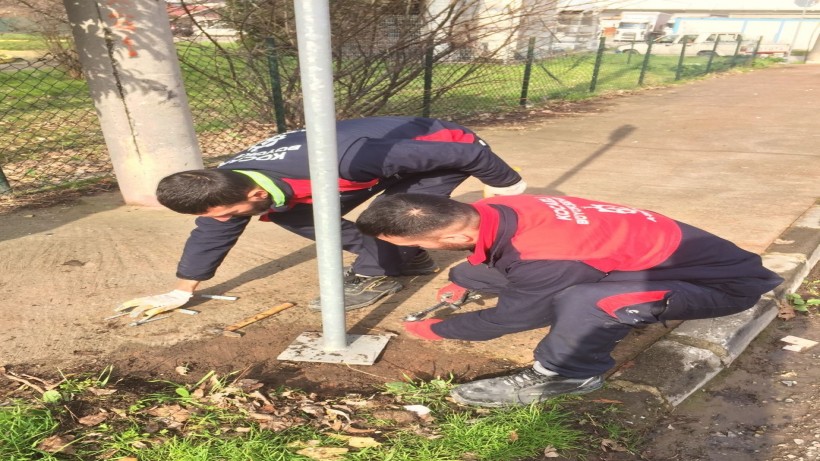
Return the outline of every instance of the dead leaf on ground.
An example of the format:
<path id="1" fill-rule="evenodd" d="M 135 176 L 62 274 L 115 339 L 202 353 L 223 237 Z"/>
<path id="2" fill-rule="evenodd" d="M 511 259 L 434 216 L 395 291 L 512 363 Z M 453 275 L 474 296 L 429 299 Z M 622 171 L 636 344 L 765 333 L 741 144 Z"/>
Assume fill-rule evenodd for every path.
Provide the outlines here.
<path id="1" fill-rule="evenodd" d="M 97 396 L 101 396 L 110 395 L 117 392 L 117 390 L 115 389 L 103 389 L 92 387 L 87 388 L 87 390 L 93 394 Z"/>
<path id="2" fill-rule="evenodd" d="M 343 440 L 351 447 L 356 448 L 364 448 L 380 446 L 382 444 L 377 441 L 371 437 L 352 436 L 341 434 L 327 434 L 332 438 Z"/>
<path id="3" fill-rule="evenodd" d="M 794 308 L 788 302 L 782 301 L 779 304 L 779 311 L 777 317 L 783 320 L 787 321 L 792 319 L 796 316 Z"/>
<path id="4" fill-rule="evenodd" d="M 546 458 L 556 458 L 560 456 L 558 453 L 556 448 L 552 446 L 547 446 L 544 450 L 543 456 Z"/>
<path id="5" fill-rule="evenodd" d="M 50 453 L 59 453 L 72 454 L 76 451 L 69 444 L 73 441 L 74 437 L 70 435 L 60 436 L 62 435 L 53 435 L 53 436 L 46 438 L 37 445 L 37 449 L 43 451 Z"/>
<path id="6" fill-rule="evenodd" d="M 625 447 L 616 441 L 609 439 L 601 439 L 601 447 L 603 451 L 610 451 L 623 452 L 627 451 L 626 447 Z"/>
<path id="7" fill-rule="evenodd" d="M 173 405 L 166 405 L 152 408 L 147 411 L 148 415 L 164 418 L 168 418 L 179 423 L 187 421 L 190 417 L 190 413 L 187 409 L 175 404 Z"/>
<path id="8" fill-rule="evenodd" d="M 392 421 L 398 424 L 409 424 L 414 422 L 419 418 L 413 411 L 385 409 L 387 410 L 377 410 L 372 412 L 372 417 L 376 418 L 376 419 Z"/>
<path id="9" fill-rule="evenodd" d="M 516 431 L 510 431 L 508 435 L 508 440 L 511 442 L 516 442 L 519 438 L 519 436 Z"/>
<path id="10" fill-rule="evenodd" d="M 258 424 L 260 428 L 269 430 L 275 432 L 280 432 L 293 427 L 296 425 L 291 422 L 277 421 L 263 421 Z"/>
<path id="11" fill-rule="evenodd" d="M 274 420 L 274 416 L 271 415 L 271 414 L 252 412 L 249 413 L 250 418 L 251 418 L 258 421 L 269 421 Z"/>
<path id="12" fill-rule="evenodd" d="M 322 461 L 340 461 L 344 459 L 344 455 L 350 451 L 346 448 L 328 447 L 310 447 L 298 451 L 297 453 L 303 456 Z"/>
<path id="13" fill-rule="evenodd" d="M 79 423 L 85 426 L 95 426 L 101 423 L 106 420 L 108 416 L 107 413 L 101 411 L 95 414 L 89 415 L 83 417 L 78 420 Z"/>

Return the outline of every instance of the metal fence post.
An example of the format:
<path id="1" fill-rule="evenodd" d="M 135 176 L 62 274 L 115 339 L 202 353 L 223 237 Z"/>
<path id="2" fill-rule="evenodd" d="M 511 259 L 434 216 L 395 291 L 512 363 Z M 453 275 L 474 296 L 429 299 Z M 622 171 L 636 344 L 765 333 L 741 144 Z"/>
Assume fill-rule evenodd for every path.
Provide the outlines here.
<path id="1" fill-rule="evenodd" d="M 606 37 L 600 37 L 599 46 L 597 52 L 589 91 L 594 92 L 596 88 L 603 54 L 605 49 L 605 45 Z"/>
<path id="2" fill-rule="evenodd" d="M 626 64 L 630 64 L 632 56 L 633 56 L 634 52 L 634 48 L 635 40 L 632 40 L 630 44 L 630 49 L 628 55 Z"/>
<path id="3" fill-rule="evenodd" d="M 750 66 L 753 65 L 753 64 L 755 60 L 760 46 L 763 38 L 761 35 L 756 43 L 754 50 L 752 54 L 752 57 L 750 61 Z"/>
<path id="4" fill-rule="evenodd" d="M 527 57 L 525 66 L 521 92 L 519 103 L 520 106 L 525 107 L 527 103 L 528 94 L 528 90 L 534 56 L 535 37 L 531 37 L 528 42 Z"/>
<path id="5" fill-rule="evenodd" d="M 677 66 L 675 76 L 675 81 L 680 80 L 682 75 L 683 63 L 684 62 L 687 43 L 685 40 L 682 40 L 682 47 Z"/>
<path id="6" fill-rule="evenodd" d="M 434 47 L 432 43 L 429 43 L 425 56 L 423 83 L 424 86 L 423 91 L 423 100 L 422 117 L 428 117 L 431 115 L 432 84 L 433 67 L 434 51 Z"/>
<path id="7" fill-rule="evenodd" d="M 0 195 L 10 194 L 12 191 L 11 187 L 1 167 L 0 170 Z"/>
<path id="8" fill-rule="evenodd" d="M 647 44 L 647 48 L 646 53 L 644 57 L 638 82 L 639 86 L 643 85 L 643 83 L 648 66 L 652 48 L 653 42 L 649 41 Z"/>
<path id="9" fill-rule="evenodd" d="M 271 90 L 274 107 L 276 124 L 278 133 L 284 133 L 287 129 L 285 121 L 285 117 L 281 81 L 278 66 L 278 57 L 276 51 L 274 38 L 268 36 L 265 40 L 268 62 L 268 68 L 271 81 Z"/>
<path id="10" fill-rule="evenodd" d="M 732 67 L 736 66 L 737 60 L 740 50 L 742 42 L 742 35 L 738 34 L 736 46 L 733 57 L 732 56 L 731 67 Z"/>
<path id="11" fill-rule="evenodd" d="M 714 57 L 715 57 L 717 48 L 719 43 L 720 43 L 720 34 L 717 34 L 715 42 L 706 67 L 705 72 L 706 73 L 708 74 L 710 72 Z"/>

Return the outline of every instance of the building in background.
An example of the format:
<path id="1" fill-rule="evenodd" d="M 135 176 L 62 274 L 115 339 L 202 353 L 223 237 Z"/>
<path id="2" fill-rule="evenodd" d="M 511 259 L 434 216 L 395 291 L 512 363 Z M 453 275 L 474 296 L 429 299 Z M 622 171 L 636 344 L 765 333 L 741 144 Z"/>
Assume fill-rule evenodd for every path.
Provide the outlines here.
<path id="1" fill-rule="evenodd" d="M 811 49 L 820 34 L 820 3 L 816 0 L 688 0 L 684 2 L 674 2 L 667 0 L 619 0 L 609 1 L 587 0 L 566 0 L 559 3 L 558 11 L 591 11 L 599 16 L 602 35 L 615 39 L 619 25 L 624 18 L 638 14 L 667 14 L 671 16 L 667 32 L 685 34 L 716 33 L 738 33 L 749 39 L 761 38 L 766 43 L 789 44 L 792 50 L 802 50 Z"/>

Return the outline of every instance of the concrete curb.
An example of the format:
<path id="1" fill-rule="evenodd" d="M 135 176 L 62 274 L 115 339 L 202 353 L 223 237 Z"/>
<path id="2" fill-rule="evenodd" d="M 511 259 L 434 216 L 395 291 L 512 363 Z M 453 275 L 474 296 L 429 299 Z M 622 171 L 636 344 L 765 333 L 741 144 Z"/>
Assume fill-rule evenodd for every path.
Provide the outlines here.
<path id="1" fill-rule="evenodd" d="M 634 358 L 635 366 L 616 372 L 609 381 L 610 385 L 628 391 L 632 390 L 649 392 L 671 406 L 676 406 L 728 366 L 742 353 L 749 344 L 777 316 L 779 299 L 796 290 L 820 258 L 820 200 L 797 220 L 761 255 L 765 265 L 785 279 L 783 284 L 765 296 L 753 308 L 738 314 L 721 318 L 686 321 Z"/>

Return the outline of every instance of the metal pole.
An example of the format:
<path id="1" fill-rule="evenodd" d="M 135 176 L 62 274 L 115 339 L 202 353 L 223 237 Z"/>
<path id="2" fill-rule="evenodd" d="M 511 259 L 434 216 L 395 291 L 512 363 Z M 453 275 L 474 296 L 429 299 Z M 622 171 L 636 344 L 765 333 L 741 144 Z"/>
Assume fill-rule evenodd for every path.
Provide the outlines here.
<path id="1" fill-rule="evenodd" d="M 521 92 L 519 103 L 520 106 L 525 107 L 527 103 L 528 94 L 528 90 L 534 56 L 535 37 L 531 37 L 528 42 L 528 47 Z"/>
<path id="2" fill-rule="evenodd" d="M 639 86 L 642 86 L 644 81 L 645 76 L 648 66 L 651 55 L 651 53 L 653 42 L 649 41 L 647 48 L 646 53 L 643 60 L 638 83 Z"/>
<path id="3" fill-rule="evenodd" d="M 750 63 L 750 66 L 753 65 L 758 53 L 763 37 L 764 36 L 760 36 L 755 46 Z"/>
<path id="4" fill-rule="evenodd" d="M 342 270 L 341 229 L 341 217 L 338 184 L 338 165 L 330 32 L 329 0 L 294 0 L 298 45 L 298 51 L 309 152 L 309 164 L 312 188 L 314 225 L 316 230 L 316 241 L 323 328 L 323 346 L 325 350 L 343 350 L 347 348 Z"/>
<path id="5" fill-rule="evenodd" d="M 271 36 L 265 39 L 267 51 L 269 73 L 271 80 L 271 90 L 274 107 L 276 124 L 278 134 L 287 131 L 285 119 L 283 98 L 282 93 L 281 80 L 278 68 L 278 58 L 275 46 L 275 40 Z"/>
<path id="6" fill-rule="evenodd" d="M 606 39 L 603 35 L 602 37 L 600 37 L 599 45 L 594 66 L 593 71 L 591 82 L 589 90 L 591 93 L 595 91 L 599 74 L 599 72 L 605 48 L 605 43 Z"/>
<path id="7" fill-rule="evenodd" d="M 716 54 L 716 51 L 720 42 L 720 34 L 716 34 L 716 39 L 706 67 L 705 72 L 706 73 L 708 74 L 710 72 L 713 61 Z"/>
<path id="8" fill-rule="evenodd" d="M 682 47 L 677 67 L 676 69 L 675 80 L 680 80 L 682 73 L 683 66 L 687 44 L 687 40 L 682 40 Z"/>
<path id="9" fill-rule="evenodd" d="M 742 42 L 742 35 L 738 35 L 737 40 L 736 46 L 732 59 L 731 63 L 731 67 L 732 67 L 736 66 L 737 60 L 740 50 Z"/>
<path id="10" fill-rule="evenodd" d="M 434 58 L 434 41 L 430 39 L 425 54 L 423 85 L 424 85 L 423 92 L 423 100 L 422 117 L 429 117 L 431 113 L 432 85 L 433 62 Z"/>

